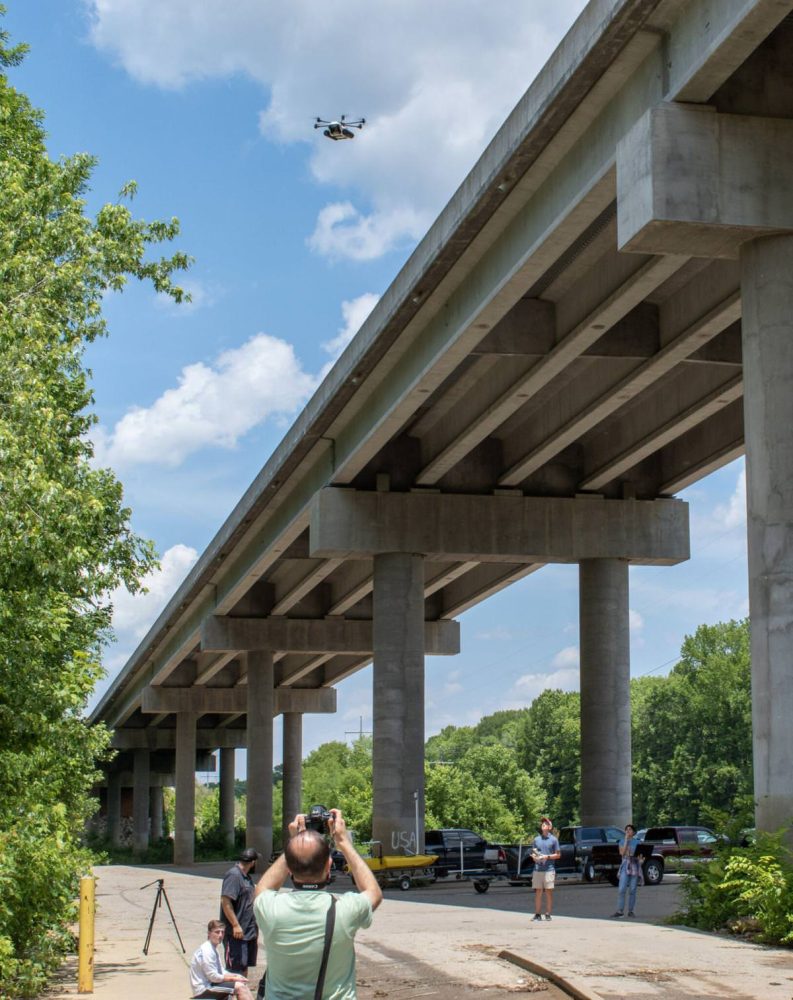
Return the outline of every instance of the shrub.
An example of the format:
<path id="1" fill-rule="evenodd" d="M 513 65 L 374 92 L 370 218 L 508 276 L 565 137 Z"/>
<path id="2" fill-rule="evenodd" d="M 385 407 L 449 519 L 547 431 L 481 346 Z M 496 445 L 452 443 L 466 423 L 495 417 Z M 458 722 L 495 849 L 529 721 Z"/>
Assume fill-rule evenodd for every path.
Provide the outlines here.
<path id="1" fill-rule="evenodd" d="M 756 843 L 748 847 L 726 846 L 713 861 L 699 864 L 683 881 L 684 908 L 675 918 L 676 922 L 708 930 L 726 929 L 736 933 L 749 933 L 758 940 L 766 943 L 793 946 L 793 857 L 783 842 L 783 833 L 759 835 Z"/>

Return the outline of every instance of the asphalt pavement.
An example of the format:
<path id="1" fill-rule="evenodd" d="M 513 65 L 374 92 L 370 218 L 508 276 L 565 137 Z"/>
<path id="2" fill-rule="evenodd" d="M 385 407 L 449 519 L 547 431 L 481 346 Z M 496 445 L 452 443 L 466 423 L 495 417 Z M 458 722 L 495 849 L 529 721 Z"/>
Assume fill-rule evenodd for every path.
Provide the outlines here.
<path id="1" fill-rule="evenodd" d="M 423 888 L 388 890 L 371 928 L 357 935 L 359 994 L 362 1000 L 386 996 L 401 999 L 432 996 L 439 1000 L 480 992 L 496 999 L 517 992 L 540 992 L 549 999 L 560 997 L 557 990 L 499 955 L 504 951 L 533 966 L 534 962 L 574 984 L 582 997 L 627 1000 L 702 998 L 736 1000 L 793 1000 L 793 951 L 767 948 L 729 938 L 663 925 L 662 920 L 678 906 L 679 880 L 670 876 L 661 886 L 639 889 L 636 920 L 612 920 L 617 892 L 609 884 L 579 884 L 564 879 L 556 890 L 553 921 L 532 922 L 531 890 L 495 883 L 486 894 L 476 894 L 470 882 L 441 881 Z M 229 864 L 204 864 L 185 870 L 131 866 L 98 867 L 95 994 L 99 1000 L 188 999 L 187 970 L 191 954 L 206 937 L 206 922 L 217 915 L 221 874 Z M 165 906 L 156 911 L 149 955 L 142 952 L 157 887 L 139 888 L 162 876 L 187 953 L 183 954 Z M 73 963 L 49 997 L 64 1000 L 75 995 Z M 342 875 L 332 888 L 346 892 L 350 881 Z M 260 965 L 251 979 L 254 987 L 263 969 Z"/>

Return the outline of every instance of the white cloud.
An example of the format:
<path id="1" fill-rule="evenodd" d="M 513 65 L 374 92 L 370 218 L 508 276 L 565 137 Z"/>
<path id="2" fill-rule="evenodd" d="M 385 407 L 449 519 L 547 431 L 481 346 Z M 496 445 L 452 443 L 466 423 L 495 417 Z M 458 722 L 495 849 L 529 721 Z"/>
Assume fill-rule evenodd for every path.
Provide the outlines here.
<path id="1" fill-rule="evenodd" d="M 559 0 L 552 5 L 536 0 L 517 6 L 510 0 L 461 6 L 453 0 L 403 0 L 398 4 L 373 4 L 363 0 L 342 0 L 323 6 L 303 0 L 230 0 L 222 6 L 206 0 L 88 0 L 92 41 L 139 81 L 167 88 L 183 87 L 194 81 L 243 74 L 262 85 L 265 107 L 259 118 L 263 135 L 278 143 L 306 142 L 312 175 L 320 183 L 356 193 L 360 205 L 336 200 L 322 211 L 310 242 L 319 253 L 368 260 L 421 235 L 473 163 L 483 146 L 532 80 L 584 4 L 584 0 Z M 343 112 L 368 118 L 366 128 L 351 142 L 329 142 L 311 128 L 314 116 L 335 117 Z"/>
<path id="2" fill-rule="evenodd" d="M 500 624 L 489 630 L 477 632 L 474 637 L 476 640 L 487 641 L 509 641 L 515 638 L 515 632 L 504 625 Z"/>
<path id="3" fill-rule="evenodd" d="M 432 220 L 430 212 L 418 212 L 409 206 L 404 205 L 363 215 L 350 202 L 329 204 L 320 211 L 315 229 L 308 239 L 309 247 L 319 254 L 332 259 L 349 259 L 359 261 L 368 261 L 376 259 L 391 250 L 417 241 L 428 227 Z"/>
<path id="4" fill-rule="evenodd" d="M 578 669 L 580 659 L 579 646 L 569 646 L 563 648 L 555 654 L 550 664 L 558 670 L 565 670 L 569 668 Z"/>
<path id="5" fill-rule="evenodd" d="M 189 315 L 202 309 L 210 307 L 217 302 L 219 295 L 219 290 L 207 283 L 194 278 L 177 278 L 176 283 L 191 297 L 190 301 L 175 302 L 171 296 L 161 293 L 155 295 L 155 304 L 157 308 L 164 310 L 176 317 Z"/>
<path id="6" fill-rule="evenodd" d="M 725 586 L 729 578 L 719 581 L 720 585 L 695 586 L 683 583 L 679 580 L 666 582 L 661 578 L 640 577 L 637 573 L 632 582 L 635 598 L 651 610 L 657 620 L 659 615 L 677 623 L 683 623 L 680 627 L 684 630 L 692 627 L 690 623 L 712 622 L 744 617 L 748 612 L 747 592 Z"/>
<path id="7" fill-rule="evenodd" d="M 523 675 L 517 679 L 514 685 L 514 691 L 524 699 L 523 704 L 532 701 L 545 690 L 554 689 L 560 689 L 564 691 L 577 691 L 579 687 L 579 671 L 577 666 L 558 669 L 550 673 L 535 673 Z"/>
<path id="8" fill-rule="evenodd" d="M 130 594 L 123 586 L 110 595 L 113 608 L 113 627 L 121 643 L 125 644 L 137 642 L 142 638 L 197 560 L 198 552 L 194 548 L 181 544 L 176 544 L 166 551 L 160 561 L 160 567 L 147 575 L 142 581 L 147 593 Z M 116 654 L 111 663 L 106 664 L 109 670 L 118 661 L 121 654 Z M 124 652 L 123 661 L 128 656 Z"/>
<path id="9" fill-rule="evenodd" d="M 738 477 L 735 488 L 727 503 L 717 505 L 713 513 L 714 519 L 723 529 L 744 528 L 746 524 L 746 477 L 745 466 L 743 466 Z"/>
<path id="10" fill-rule="evenodd" d="M 380 296 L 373 293 L 365 293 L 352 300 L 342 301 L 341 307 L 344 324 L 339 330 L 337 336 L 332 340 L 322 344 L 323 349 L 336 359 L 353 338 L 370 314 L 379 300 Z"/>
<path id="11" fill-rule="evenodd" d="M 641 613 L 632 608 L 629 611 L 629 626 L 630 632 L 636 634 L 642 631 L 644 627 L 644 619 Z"/>
<path id="12" fill-rule="evenodd" d="M 697 558 L 704 556 L 709 560 L 723 562 L 735 559 L 746 559 L 746 481 L 744 460 L 740 459 L 731 466 L 711 476 L 684 492 L 683 498 L 690 503 L 692 555 Z"/>
<path id="13" fill-rule="evenodd" d="M 168 389 L 149 407 L 133 407 L 119 420 L 111 432 L 96 427 L 93 435 L 97 464 L 117 467 L 145 463 L 177 466 L 190 454 L 209 445 L 232 449 L 244 434 L 271 416 L 292 414 L 303 404 L 316 385 L 316 378 L 303 371 L 291 345 L 280 339 L 260 332 L 240 347 L 223 352 L 211 366 L 200 361 L 183 368 L 176 387 Z"/>

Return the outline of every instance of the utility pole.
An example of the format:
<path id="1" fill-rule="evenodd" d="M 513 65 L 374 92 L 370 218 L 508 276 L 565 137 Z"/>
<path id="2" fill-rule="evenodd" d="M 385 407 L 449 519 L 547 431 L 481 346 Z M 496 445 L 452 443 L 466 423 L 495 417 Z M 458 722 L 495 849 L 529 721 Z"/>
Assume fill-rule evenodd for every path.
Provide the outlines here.
<path id="1" fill-rule="evenodd" d="M 361 715 L 359 718 L 359 729 L 355 731 L 345 731 L 345 736 L 353 736 L 360 740 L 364 735 L 372 735 L 371 731 L 365 731 L 363 728 L 363 718 Z"/>

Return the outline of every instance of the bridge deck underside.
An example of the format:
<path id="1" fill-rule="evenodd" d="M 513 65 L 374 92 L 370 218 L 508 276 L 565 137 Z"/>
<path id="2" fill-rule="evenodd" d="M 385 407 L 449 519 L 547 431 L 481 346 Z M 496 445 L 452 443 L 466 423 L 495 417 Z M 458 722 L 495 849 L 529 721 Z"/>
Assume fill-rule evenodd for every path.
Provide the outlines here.
<path id="1" fill-rule="evenodd" d="M 742 454 L 744 446 L 740 276 L 737 260 L 644 255 L 618 252 L 616 174 L 611 160 L 569 209 L 563 238 L 548 237 L 509 278 L 521 294 L 483 296 L 481 308 L 466 317 L 465 331 L 448 351 L 436 352 L 397 403 L 387 409 L 378 402 L 388 393 L 387 376 L 425 348 L 429 323 L 412 322 L 366 372 L 363 394 L 338 413 L 304 455 L 303 469 L 327 452 L 329 473 L 318 483 L 361 489 L 419 490 L 488 495 L 508 490 L 539 497 L 574 497 L 586 492 L 612 498 L 652 499 L 671 495 Z M 274 615 L 298 618 L 372 619 L 373 560 L 360 557 L 321 559 L 309 555 L 308 503 L 295 503 L 289 516 L 291 480 L 271 485 L 276 501 L 252 514 L 237 530 L 241 548 L 265 535 L 277 541 L 239 558 L 237 571 L 205 572 L 204 599 L 194 590 L 194 626 L 180 625 L 181 642 L 152 655 L 145 682 L 170 686 L 236 687 L 247 684 L 245 655 L 201 651 L 199 639 L 200 614 Z M 426 620 L 451 618 L 526 575 L 542 568 L 542 564 L 483 561 L 455 562 L 429 557 L 425 562 Z M 788 51 L 793 29 L 788 17 L 755 54 L 723 83 L 709 101 L 722 113 L 764 114 L 767 89 L 745 87 L 762 56 L 774 72 L 793 75 L 773 53 Z M 275 651 L 275 685 L 315 688 L 333 685 L 370 662 L 371 656 Z M 132 692 L 117 704 L 108 721 L 131 728 L 172 727 L 173 717 L 140 714 L 140 698 Z M 375 407 L 386 415 L 361 448 L 344 448 L 351 411 Z M 646 37 L 638 36 L 623 52 L 624 75 L 651 51 Z M 244 728 L 244 715 L 203 715 L 198 729 Z M 440 323 L 456 291 L 449 286 L 439 300 L 426 306 Z M 787 99 L 770 111 L 793 118 L 793 87 L 786 88 Z"/>

